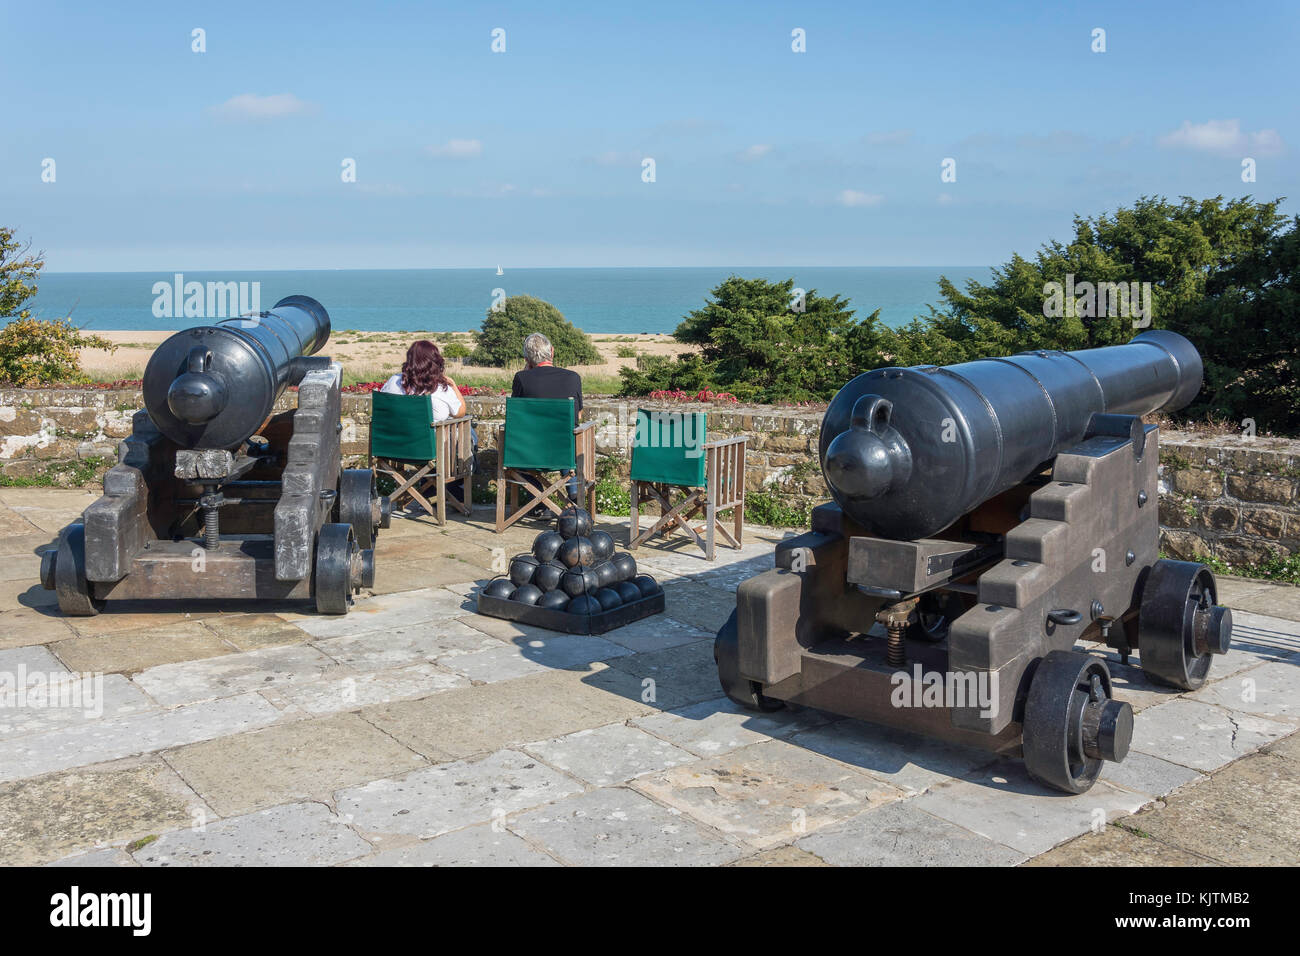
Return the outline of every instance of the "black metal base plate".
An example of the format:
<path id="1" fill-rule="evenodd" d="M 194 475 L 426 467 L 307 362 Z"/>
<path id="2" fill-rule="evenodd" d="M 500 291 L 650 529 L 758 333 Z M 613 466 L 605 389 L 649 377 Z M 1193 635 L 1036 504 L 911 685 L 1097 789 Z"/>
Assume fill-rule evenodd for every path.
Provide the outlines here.
<path id="1" fill-rule="evenodd" d="M 595 615 L 572 614 L 566 611 L 544 608 L 480 594 L 477 600 L 478 613 L 560 632 L 588 635 L 598 635 L 664 611 L 665 605 L 664 593 L 661 589 L 658 593 Z"/>

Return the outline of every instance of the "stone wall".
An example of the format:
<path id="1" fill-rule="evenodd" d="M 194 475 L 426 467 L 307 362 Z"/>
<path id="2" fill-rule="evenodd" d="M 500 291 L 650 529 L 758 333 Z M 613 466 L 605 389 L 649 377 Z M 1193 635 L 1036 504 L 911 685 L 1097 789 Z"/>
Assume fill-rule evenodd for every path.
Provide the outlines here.
<path id="1" fill-rule="evenodd" d="M 1160 494 L 1161 548 L 1172 556 L 1211 555 L 1237 567 L 1258 564 L 1274 554 L 1300 551 L 1300 441 L 1263 438 L 1246 440 L 1171 432 L 1161 437 Z M 0 389 L 0 475 L 9 481 L 93 485 L 115 458 L 117 440 L 130 433 L 132 413 L 142 406 L 139 389 Z M 749 492 L 768 495 L 789 504 L 806 505 L 828 498 L 816 455 L 821 412 L 793 407 L 635 403 L 593 397 L 586 402 L 588 420 L 597 421 L 597 450 L 613 459 L 618 474 L 625 476 L 637 406 L 708 411 L 708 437 L 748 436 L 747 485 Z M 472 397 L 467 400 L 480 436 L 480 486 L 495 469 L 496 425 L 504 420 L 504 397 Z M 371 400 L 365 393 L 344 395 L 342 448 L 349 465 L 365 461 Z M 293 408 L 295 395 L 287 392 L 278 408 Z"/>

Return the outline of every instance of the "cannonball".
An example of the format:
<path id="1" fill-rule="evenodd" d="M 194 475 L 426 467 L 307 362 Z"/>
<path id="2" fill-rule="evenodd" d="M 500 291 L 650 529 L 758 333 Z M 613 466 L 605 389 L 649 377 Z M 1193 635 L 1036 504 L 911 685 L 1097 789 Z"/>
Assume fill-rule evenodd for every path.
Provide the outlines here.
<path id="1" fill-rule="evenodd" d="M 555 558 L 561 546 L 564 542 L 564 538 L 556 531 L 544 531 L 535 538 L 532 548 L 532 553 L 541 562 L 546 562 Z"/>
<path id="2" fill-rule="evenodd" d="M 580 568 L 576 568 L 566 571 L 562 576 L 560 586 L 563 591 L 573 597 L 583 594 L 592 593 L 599 588 L 599 584 L 594 573 L 590 569 Z"/>
<path id="3" fill-rule="evenodd" d="M 596 561 L 601 562 L 609 560 L 614 555 L 615 545 L 614 540 L 610 534 L 604 531 L 596 530 L 589 535 Z"/>
<path id="4" fill-rule="evenodd" d="M 526 584 L 515 589 L 509 596 L 509 600 L 529 605 L 533 605 L 537 603 L 544 593 L 539 587 L 534 584 Z"/>
<path id="5" fill-rule="evenodd" d="M 631 603 L 640 600 L 642 597 L 640 590 L 637 586 L 629 581 L 620 581 L 612 587 L 621 596 L 623 603 Z"/>
<path id="6" fill-rule="evenodd" d="M 631 581 L 637 574 L 637 569 L 635 560 L 630 554 L 623 552 L 614 555 L 610 560 L 615 565 L 619 572 L 619 581 Z"/>
<path id="7" fill-rule="evenodd" d="M 509 578 L 516 587 L 530 583 L 536 570 L 540 563 L 532 554 L 521 554 L 514 557 L 509 566 Z"/>
<path id="8" fill-rule="evenodd" d="M 556 589 L 543 593 L 536 606 L 554 610 L 564 610 L 567 606 L 571 599 L 563 590 Z"/>
<path id="9" fill-rule="evenodd" d="M 506 599 L 514 591 L 515 585 L 509 580 L 505 578 L 497 578 L 492 581 L 482 590 L 482 594 L 490 597 Z"/>
<path id="10" fill-rule="evenodd" d="M 592 569 L 596 575 L 599 586 L 603 588 L 607 588 L 618 582 L 618 571 L 615 565 L 608 561 L 595 565 Z"/>
<path id="11" fill-rule="evenodd" d="M 620 595 L 613 589 L 606 587 L 597 590 L 594 595 L 595 599 L 599 602 L 603 610 L 610 610 L 619 606 L 622 602 Z"/>
<path id="12" fill-rule="evenodd" d="M 631 582 L 639 589 L 643 597 L 648 597 L 652 596 L 660 591 L 660 587 L 653 577 L 649 575 L 638 575 Z"/>
<path id="13" fill-rule="evenodd" d="M 570 505 L 561 512 L 557 519 L 557 531 L 566 539 L 578 536 L 584 536 L 589 535 L 592 529 L 592 520 L 590 514 L 583 509 Z"/>
<path id="14" fill-rule="evenodd" d="M 595 563 L 591 539 L 584 536 L 575 536 L 565 540 L 558 553 L 559 559 L 567 566 L 571 568 L 576 566 L 589 567 Z"/>
<path id="15" fill-rule="evenodd" d="M 554 591 L 559 585 L 562 577 L 565 572 L 564 568 L 555 564 L 547 562 L 536 569 L 531 582 L 545 592 Z"/>
<path id="16" fill-rule="evenodd" d="M 603 610 L 601 605 L 594 597 L 583 594 L 573 598 L 569 602 L 566 609 L 570 614 L 577 614 L 588 616 L 600 613 Z"/>

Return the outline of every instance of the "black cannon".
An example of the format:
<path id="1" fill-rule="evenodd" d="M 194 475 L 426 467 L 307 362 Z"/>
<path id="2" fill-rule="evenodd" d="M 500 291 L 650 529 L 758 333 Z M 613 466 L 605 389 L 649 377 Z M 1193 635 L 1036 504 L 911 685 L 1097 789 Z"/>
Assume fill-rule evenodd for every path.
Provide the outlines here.
<path id="1" fill-rule="evenodd" d="M 103 495 L 60 535 L 58 547 L 42 556 L 42 584 L 55 592 L 65 615 L 95 615 L 108 599 L 313 599 L 320 613 L 346 613 L 356 590 L 374 583 L 374 539 L 389 520 L 389 501 L 377 494 L 372 470 L 341 468 L 340 433 L 341 368 L 317 354 L 330 336 L 330 318 L 321 303 L 302 295 L 280 300 L 270 311 L 177 332 L 159 346 L 149 360 L 142 385 L 146 409 L 134 414 L 132 435 L 122 442 L 118 463 L 105 474 Z M 285 390 L 297 386 L 297 408 L 276 414 L 273 408 Z"/>
<path id="2" fill-rule="evenodd" d="M 1132 734 L 1132 708 L 1114 699 L 1106 660 L 1072 649 L 1081 640 L 1115 648 L 1124 664 L 1136 648 L 1145 674 L 1160 684 L 1191 690 L 1203 684 L 1213 655 L 1227 652 L 1232 631 L 1231 611 L 1218 605 L 1215 578 L 1203 564 L 1158 559 L 1157 475 L 1159 430 L 1140 416 L 1187 405 L 1201 386 L 1202 363 L 1193 345 L 1174 332 L 1149 330 L 1123 346 L 1071 352 L 1042 351 L 951 366 L 877 369 L 857 376 L 836 395 L 823 418 L 820 440 L 821 467 L 835 501 L 814 509 L 811 531 L 778 544 L 775 569 L 747 580 L 737 589 L 737 608 L 715 640 L 715 658 L 727 696 L 751 709 L 771 709 L 793 702 L 1002 752 L 1021 750 L 1031 775 L 1056 789 L 1081 794 L 1098 778 L 1104 760 L 1123 760 Z"/>

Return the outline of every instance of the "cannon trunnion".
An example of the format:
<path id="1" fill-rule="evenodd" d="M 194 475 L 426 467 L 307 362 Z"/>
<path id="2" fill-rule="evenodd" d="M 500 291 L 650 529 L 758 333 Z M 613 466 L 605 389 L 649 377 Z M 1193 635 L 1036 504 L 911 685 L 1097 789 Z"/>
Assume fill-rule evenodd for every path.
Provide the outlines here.
<path id="1" fill-rule="evenodd" d="M 345 614 L 355 592 L 374 583 L 374 539 L 389 520 L 390 502 L 377 494 L 372 470 L 341 468 L 340 438 L 341 367 L 327 358 L 314 356 L 329 336 L 329 317 L 323 306 L 307 296 L 290 296 L 267 312 L 175 333 L 156 350 L 147 366 L 144 384 L 145 410 L 134 413 L 132 434 L 120 444 L 119 462 L 104 475 L 104 494 L 61 534 L 57 549 L 43 555 L 42 584 L 57 593 L 62 613 L 79 616 L 97 614 L 108 599 L 311 600 L 321 613 Z M 273 415 L 274 404 L 287 387 L 297 385 L 297 408 Z"/>
<path id="2" fill-rule="evenodd" d="M 759 711 L 796 703 L 996 751 L 1023 754 L 1029 774 L 1054 789 L 1081 794 L 1098 778 L 1104 762 L 1124 760 L 1132 733 L 1132 709 L 1114 697 L 1106 659 L 1074 649 L 1077 642 L 1099 642 L 1117 651 L 1124 666 L 1135 649 L 1143 671 L 1156 683 L 1191 690 L 1203 684 L 1213 656 L 1228 651 L 1232 613 L 1218 604 L 1213 574 L 1201 564 L 1159 559 L 1157 503 L 1158 428 L 1141 423 L 1142 413 L 1186 405 L 1200 388 L 1200 359 L 1188 341 L 1171 332 L 1146 333 L 1127 346 L 1072 353 L 1043 352 L 943 369 L 876 370 L 849 382 L 827 409 L 821 440 L 823 470 L 837 500 L 814 509 L 811 531 L 777 545 L 774 569 L 741 582 L 735 611 L 714 641 L 722 688 L 735 702 Z"/>

